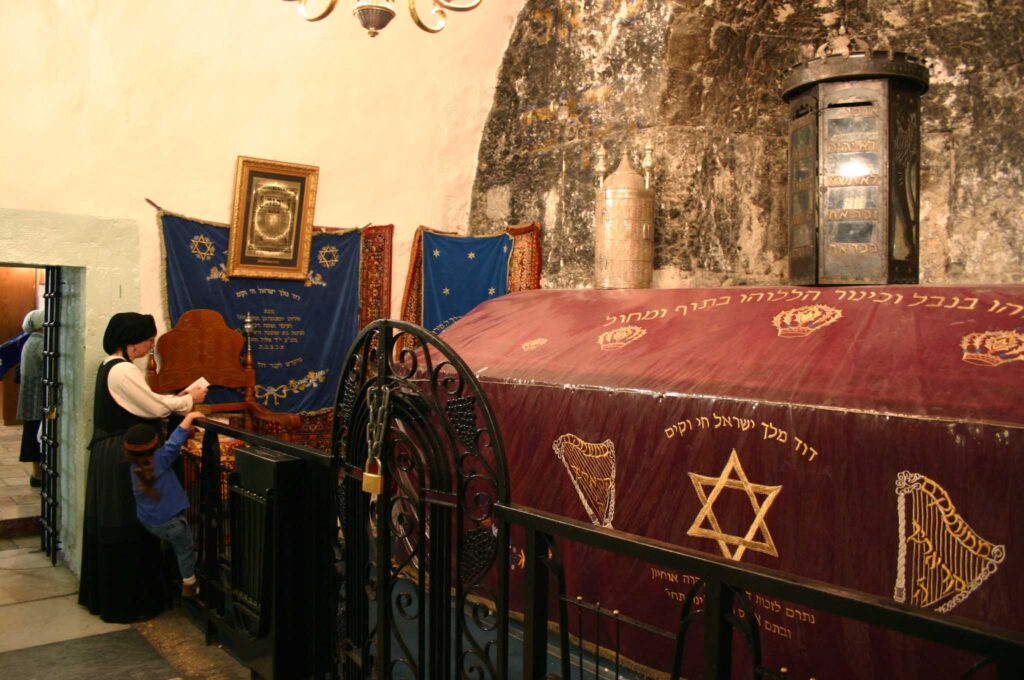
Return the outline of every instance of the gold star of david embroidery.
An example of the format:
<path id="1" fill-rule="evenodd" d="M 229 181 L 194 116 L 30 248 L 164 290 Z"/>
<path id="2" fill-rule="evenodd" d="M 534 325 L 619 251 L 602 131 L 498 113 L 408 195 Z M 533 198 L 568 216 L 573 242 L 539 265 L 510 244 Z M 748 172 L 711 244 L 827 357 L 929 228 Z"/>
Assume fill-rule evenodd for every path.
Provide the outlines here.
<path id="1" fill-rule="evenodd" d="M 339 263 L 339 253 L 337 248 L 333 246 L 324 246 L 318 253 L 318 262 L 325 267 L 330 268 Z"/>
<path id="2" fill-rule="evenodd" d="M 440 252 L 439 249 L 434 249 L 432 253 L 433 257 L 435 257 L 435 258 L 440 256 Z"/>
<path id="3" fill-rule="evenodd" d="M 442 293 L 443 295 L 448 296 L 450 295 L 450 289 L 446 287 L 444 289 L 443 287 Z"/>
<path id="4" fill-rule="evenodd" d="M 490 287 L 488 290 L 488 295 L 495 295 L 496 293 L 496 288 L 494 287 Z"/>
<path id="5" fill-rule="evenodd" d="M 208 237 L 202 235 L 198 235 L 193 237 L 190 243 L 190 252 L 202 261 L 208 261 L 215 253 L 215 248 L 212 242 Z"/>
<path id="6" fill-rule="evenodd" d="M 772 503 L 784 487 L 750 483 L 740 463 L 737 452 L 733 449 L 727 463 L 718 477 L 705 476 L 690 472 L 689 475 L 702 505 L 701 509 L 687 533 L 691 536 L 716 539 L 724 556 L 739 562 L 747 548 L 777 557 L 778 552 L 765 521 L 765 517 Z M 756 515 L 744 537 L 724 533 L 714 513 L 714 504 L 723 489 L 737 489 L 745 492 Z M 713 486 L 709 495 L 705 493 L 705 486 Z M 760 540 L 754 540 L 755 533 L 760 535 Z M 729 546 L 739 546 L 732 552 Z M 706 521 L 710 528 L 704 527 Z"/>
<path id="7" fill-rule="evenodd" d="M 477 257 L 476 256 L 475 252 L 470 251 L 467 256 L 469 258 L 467 259 L 473 260 Z"/>

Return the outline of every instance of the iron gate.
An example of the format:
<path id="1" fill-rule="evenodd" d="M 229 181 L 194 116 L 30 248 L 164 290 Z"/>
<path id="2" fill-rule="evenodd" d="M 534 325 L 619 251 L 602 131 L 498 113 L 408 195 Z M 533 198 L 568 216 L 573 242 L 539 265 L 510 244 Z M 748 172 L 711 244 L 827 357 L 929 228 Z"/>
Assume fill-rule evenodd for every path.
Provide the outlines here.
<path id="1" fill-rule="evenodd" d="M 59 378 L 59 341 L 61 294 L 61 268 L 48 265 L 45 269 L 46 278 L 44 295 L 43 354 L 43 400 L 41 463 L 40 467 L 42 474 L 40 519 L 41 525 L 41 547 L 55 566 L 60 548 L 59 515 L 59 467 L 58 410 L 61 398 L 61 384 Z"/>
<path id="2" fill-rule="evenodd" d="M 339 467 L 338 656 L 341 676 L 349 679 L 378 677 L 448 678 L 455 677 L 504 678 L 507 674 L 507 577 L 508 541 L 506 524 L 494 520 L 494 505 L 509 502 L 507 465 L 498 426 L 479 384 L 468 368 L 445 343 L 419 326 L 384 319 L 364 328 L 346 357 L 336 403 L 332 455 Z"/>

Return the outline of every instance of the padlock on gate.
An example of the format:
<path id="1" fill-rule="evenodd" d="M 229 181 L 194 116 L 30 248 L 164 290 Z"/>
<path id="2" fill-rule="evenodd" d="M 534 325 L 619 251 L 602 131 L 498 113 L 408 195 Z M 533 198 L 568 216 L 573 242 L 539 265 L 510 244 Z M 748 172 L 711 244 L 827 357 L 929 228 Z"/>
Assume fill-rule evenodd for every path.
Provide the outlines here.
<path id="1" fill-rule="evenodd" d="M 383 466 L 381 462 L 381 456 L 384 449 L 384 441 L 390 414 L 389 402 L 390 398 L 390 388 L 386 386 L 372 386 L 367 393 L 367 401 L 369 416 L 366 426 L 367 458 L 364 465 L 362 481 L 362 492 L 379 495 L 383 489 Z M 371 471 L 375 465 L 377 473 Z"/>
<path id="2" fill-rule="evenodd" d="M 380 494 L 383 489 L 383 479 L 381 467 L 379 459 L 372 457 L 368 457 L 363 471 L 362 484 L 362 491 L 366 493 L 375 494 Z M 377 472 L 370 472 L 375 465 Z"/>

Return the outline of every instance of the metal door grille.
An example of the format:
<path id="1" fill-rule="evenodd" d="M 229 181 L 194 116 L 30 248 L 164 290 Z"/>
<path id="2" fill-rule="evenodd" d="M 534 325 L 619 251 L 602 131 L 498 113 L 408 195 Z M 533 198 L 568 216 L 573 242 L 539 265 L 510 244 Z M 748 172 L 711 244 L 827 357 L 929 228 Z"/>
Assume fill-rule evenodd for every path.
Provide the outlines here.
<path id="1" fill-rule="evenodd" d="M 277 538 L 273 533 L 273 491 L 268 489 L 265 496 L 258 494 L 237 485 L 237 472 L 234 480 L 229 488 L 231 540 L 231 580 L 233 600 L 237 622 L 243 631 L 253 640 L 267 635 L 270 621 L 268 601 L 272 586 L 270 582 L 273 556 L 273 543 Z"/>
<path id="2" fill-rule="evenodd" d="M 59 469 L 58 410 L 60 405 L 61 387 L 59 380 L 59 347 L 61 271 L 59 267 L 49 266 L 45 268 L 46 280 L 44 298 L 43 404 L 42 427 L 42 454 L 41 467 L 42 477 L 40 518 L 41 526 L 41 547 L 55 566 L 60 546 L 59 523 Z"/>

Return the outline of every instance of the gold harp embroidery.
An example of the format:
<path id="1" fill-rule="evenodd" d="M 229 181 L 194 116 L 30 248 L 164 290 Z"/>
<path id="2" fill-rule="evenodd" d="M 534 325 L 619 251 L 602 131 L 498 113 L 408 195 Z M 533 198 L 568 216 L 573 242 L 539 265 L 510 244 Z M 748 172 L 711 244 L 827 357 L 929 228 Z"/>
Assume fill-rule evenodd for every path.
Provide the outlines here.
<path id="1" fill-rule="evenodd" d="M 897 474 L 896 487 L 899 528 L 899 548 L 894 599 L 899 602 L 907 602 L 907 583 L 911 583 L 910 604 L 947 613 L 964 600 L 998 569 L 998 565 L 1005 559 L 1005 546 L 993 544 L 979 536 L 957 512 L 949 495 L 934 481 L 920 474 L 904 471 Z"/>
<path id="2" fill-rule="evenodd" d="M 615 502 L 615 451 L 613 442 L 609 440 L 599 443 L 589 443 L 572 434 L 564 434 L 554 441 L 553 448 L 555 454 L 563 464 L 582 503 L 592 522 L 598 526 L 612 527 Z"/>

